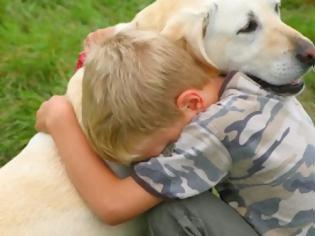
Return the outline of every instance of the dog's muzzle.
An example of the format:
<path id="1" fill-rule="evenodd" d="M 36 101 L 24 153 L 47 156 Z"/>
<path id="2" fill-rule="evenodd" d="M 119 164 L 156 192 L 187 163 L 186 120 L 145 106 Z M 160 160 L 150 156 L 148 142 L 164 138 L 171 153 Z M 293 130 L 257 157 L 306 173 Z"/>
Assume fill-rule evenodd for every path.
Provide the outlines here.
<path id="1" fill-rule="evenodd" d="M 258 83 L 266 90 L 268 90 L 280 95 L 295 95 L 302 91 L 304 87 L 304 82 L 302 78 L 295 80 L 290 83 L 282 85 L 274 85 L 252 75 L 249 75 L 252 79 Z M 296 59 L 301 63 L 302 67 L 306 70 L 307 70 L 311 67 L 315 67 L 315 47 L 311 42 L 303 40 L 299 40 L 297 43 L 296 55 Z"/>
<path id="2" fill-rule="evenodd" d="M 296 95 L 297 94 L 303 90 L 304 86 L 304 81 L 301 79 L 296 80 L 293 82 L 289 84 L 279 85 L 274 85 L 267 82 L 255 76 L 248 74 L 249 77 L 257 83 L 264 89 L 268 91 L 270 91 L 279 95 L 286 96 Z"/>
<path id="3" fill-rule="evenodd" d="M 299 40 L 297 43 L 296 56 L 297 60 L 304 66 L 308 68 L 310 67 L 314 67 L 315 65 L 315 46 L 311 43 L 307 41 L 303 40 Z"/>

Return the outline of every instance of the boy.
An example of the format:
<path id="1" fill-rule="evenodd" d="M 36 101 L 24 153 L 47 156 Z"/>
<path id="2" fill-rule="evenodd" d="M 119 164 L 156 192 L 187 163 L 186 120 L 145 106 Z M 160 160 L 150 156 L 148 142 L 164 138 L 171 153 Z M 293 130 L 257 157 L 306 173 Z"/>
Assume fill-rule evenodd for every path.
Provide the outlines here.
<path id="1" fill-rule="evenodd" d="M 53 99 L 40 110 L 38 116 L 38 127 L 52 135 L 64 160 L 69 174 L 84 199 L 89 203 L 90 207 L 106 221 L 114 223 L 127 219 L 148 209 L 160 202 L 162 198 L 187 198 L 201 193 L 216 185 L 224 199 L 248 220 L 261 235 L 314 235 L 314 174 L 315 138 L 314 125 L 294 98 L 285 98 L 266 91 L 246 76 L 239 73 L 230 78 L 226 78 L 225 83 L 222 87 L 221 101 L 211 106 L 203 113 L 198 114 L 205 106 L 207 90 L 197 90 L 189 94 L 198 95 L 192 99 L 176 101 L 185 118 L 182 124 L 194 118 L 184 130 L 176 144 L 172 154 L 168 157 L 161 156 L 134 165 L 134 177 L 120 180 L 113 176 L 97 158 L 96 154 L 89 148 L 79 128 L 68 103 L 62 98 Z M 197 214 L 187 203 L 178 208 L 182 201 L 171 203 L 172 212 L 166 214 L 167 220 L 155 230 L 163 235 L 174 235 L 174 230 L 181 230 L 188 235 L 209 235 L 205 225 L 208 221 L 203 213 L 216 214 L 211 207 L 199 206 Z M 81 149 L 79 155 L 70 148 L 73 142 Z M 65 121 L 58 120 L 56 114 L 63 114 Z M 197 206 L 203 198 L 196 197 L 197 201 L 192 203 Z M 118 198 L 128 192 L 128 199 Z M 294 148 L 292 144 L 294 140 L 300 142 Z M 173 226 L 173 233 L 165 229 Z M 75 158 L 80 155 L 80 165 Z M 198 213 L 201 218 L 194 221 Z M 227 221 L 226 228 L 233 221 Z M 162 213 L 165 214 L 166 209 L 162 207 Z M 96 186 L 95 181 L 102 181 Z M 80 172 L 88 173 L 83 176 Z M 160 222 L 156 221 L 155 227 Z"/>
<path id="2" fill-rule="evenodd" d="M 142 31 L 119 33 L 114 36 L 100 37 L 98 42 L 93 45 L 89 51 L 85 64 L 85 70 L 83 80 L 82 107 L 82 116 L 84 128 L 94 148 L 103 159 L 111 159 L 127 165 L 131 163 L 146 158 L 159 155 L 168 143 L 178 139 L 179 134 L 182 129 L 191 119 L 194 114 L 181 111 L 191 105 L 197 113 L 218 100 L 218 93 L 222 80 L 218 77 L 210 79 L 204 71 L 197 67 L 196 63 L 185 51 L 178 48 L 169 46 L 170 42 L 163 38 L 157 37 L 155 33 Z M 198 105 L 197 99 L 203 99 L 203 103 Z M 152 144 L 152 134 L 155 138 Z M 201 91 L 203 87 L 206 92 Z M 160 135 L 164 137 L 159 140 Z M 190 79 L 193 74 L 194 79 Z"/>

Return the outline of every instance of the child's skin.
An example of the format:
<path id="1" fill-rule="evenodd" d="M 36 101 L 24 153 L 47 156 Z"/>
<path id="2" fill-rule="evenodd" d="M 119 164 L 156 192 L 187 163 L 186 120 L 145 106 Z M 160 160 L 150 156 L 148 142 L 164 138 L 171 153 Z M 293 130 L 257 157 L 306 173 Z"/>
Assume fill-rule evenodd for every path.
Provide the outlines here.
<path id="1" fill-rule="evenodd" d="M 36 130 L 49 133 L 54 139 L 60 155 L 64 162 L 68 174 L 81 196 L 87 203 L 92 211 L 96 213 L 104 222 L 113 225 L 121 223 L 134 217 L 159 204 L 162 200 L 148 192 L 137 183 L 131 176 L 124 179 L 119 179 L 97 155 L 89 145 L 88 141 L 81 129 L 74 113 L 72 106 L 65 96 L 54 96 L 42 104 L 37 113 Z M 178 96 L 176 103 L 178 107 L 183 113 L 183 118 L 168 128 L 156 132 L 148 139 L 143 141 L 135 150 L 143 156 L 148 158 L 160 154 L 167 144 L 174 141 L 179 137 L 182 130 L 191 120 L 195 116 L 217 101 L 222 83 L 222 78 L 211 78 L 211 83 L 207 84 L 204 88 L 200 90 L 194 89 L 186 90 Z"/>

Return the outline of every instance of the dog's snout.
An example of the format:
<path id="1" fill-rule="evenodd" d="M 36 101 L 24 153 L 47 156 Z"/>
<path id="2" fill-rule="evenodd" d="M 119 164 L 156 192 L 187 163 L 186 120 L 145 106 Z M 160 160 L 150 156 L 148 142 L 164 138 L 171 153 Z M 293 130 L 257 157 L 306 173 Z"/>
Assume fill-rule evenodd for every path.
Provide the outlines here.
<path id="1" fill-rule="evenodd" d="M 308 66 L 314 66 L 315 64 L 315 46 L 311 43 L 303 40 L 298 42 L 296 57 L 300 62 Z"/>

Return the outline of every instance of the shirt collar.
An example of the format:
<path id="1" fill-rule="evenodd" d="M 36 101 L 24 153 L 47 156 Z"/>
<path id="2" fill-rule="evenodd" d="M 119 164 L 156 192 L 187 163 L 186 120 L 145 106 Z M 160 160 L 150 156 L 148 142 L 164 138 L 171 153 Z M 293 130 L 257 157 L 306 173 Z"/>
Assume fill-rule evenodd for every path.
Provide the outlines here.
<path id="1" fill-rule="evenodd" d="M 271 94 L 271 92 L 264 89 L 262 85 L 255 81 L 244 73 L 233 71 L 235 72 L 230 72 L 225 78 L 222 86 L 220 92 L 220 97 L 221 99 L 225 97 L 229 94 L 227 91 L 235 89 L 239 91 L 241 91 L 248 94 L 253 94 L 262 96 L 266 96 Z"/>

